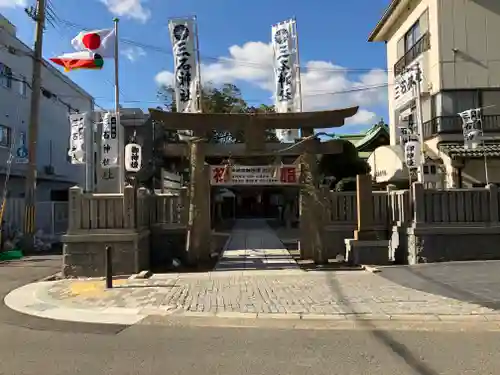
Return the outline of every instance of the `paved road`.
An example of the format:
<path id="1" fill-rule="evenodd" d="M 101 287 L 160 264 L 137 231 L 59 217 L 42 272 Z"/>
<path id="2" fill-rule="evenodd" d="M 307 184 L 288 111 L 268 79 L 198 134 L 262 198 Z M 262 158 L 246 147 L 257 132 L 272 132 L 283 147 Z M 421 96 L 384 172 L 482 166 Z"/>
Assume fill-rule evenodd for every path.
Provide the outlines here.
<path id="1" fill-rule="evenodd" d="M 391 281 L 406 287 L 429 293 L 459 300 L 465 302 L 475 303 L 491 309 L 500 310 L 500 261 L 479 261 L 475 262 L 456 262 L 444 263 L 424 264 L 413 266 L 403 266 L 383 268 L 383 270 L 379 275 Z"/>
<path id="2" fill-rule="evenodd" d="M 269 326 L 253 328 L 203 327 L 191 326 L 187 319 L 181 324 L 124 327 L 68 323 L 24 317 L 1 307 L 0 312 L 0 351 L 1 355 L 0 374 L 33 375 L 43 373 L 54 375 L 81 374 L 109 375 L 218 374 L 225 375 L 244 374 L 301 375 L 305 373 L 332 375 L 364 374 L 377 375 L 400 375 L 404 374 L 431 375 L 496 374 L 499 362 L 497 354 L 500 350 L 500 333 L 471 330 L 466 332 L 383 331 L 366 326 L 356 330 L 323 330 L 320 325 L 310 330 L 297 330 L 281 321 L 279 330 Z M 45 259 L 18 266 L 0 263 L 0 293 L 55 272 L 59 265 L 57 259 Z"/>

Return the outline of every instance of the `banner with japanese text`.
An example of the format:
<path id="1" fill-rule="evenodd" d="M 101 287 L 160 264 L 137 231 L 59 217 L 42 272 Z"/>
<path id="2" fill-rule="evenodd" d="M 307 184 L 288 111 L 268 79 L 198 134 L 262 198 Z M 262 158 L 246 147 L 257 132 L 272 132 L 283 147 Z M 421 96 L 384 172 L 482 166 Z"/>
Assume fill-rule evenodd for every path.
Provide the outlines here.
<path id="1" fill-rule="evenodd" d="M 173 50 L 174 62 L 174 83 L 175 97 L 177 112 L 185 112 L 194 113 L 199 112 L 198 97 L 199 79 L 197 65 L 198 63 L 196 50 L 197 46 L 196 39 L 196 25 L 194 19 L 173 19 L 169 21 L 169 32 Z"/>
<path id="2" fill-rule="evenodd" d="M 80 114 L 72 114 L 69 116 L 70 124 L 70 142 L 69 146 L 68 155 L 71 159 L 71 164 L 85 164 L 86 160 L 85 153 L 85 148 L 84 144 L 85 140 L 85 133 L 90 127 L 90 119 L 88 113 L 82 113 Z"/>
<path id="3" fill-rule="evenodd" d="M 299 180 L 299 170 L 297 165 L 284 165 L 250 166 L 236 165 L 231 167 L 230 179 L 224 177 L 228 175 L 225 173 L 226 165 L 217 165 L 211 166 L 210 175 L 211 180 L 210 181 L 211 185 L 246 185 L 250 186 L 283 185 L 297 185 Z"/>
<path id="4" fill-rule="evenodd" d="M 297 52 L 296 20 L 288 20 L 272 26 L 272 36 L 273 60 L 275 83 L 275 109 L 277 113 L 298 112 L 300 99 L 298 89 L 298 80 L 299 78 L 297 68 L 298 57 Z M 276 133 L 279 139 L 283 141 L 292 141 L 298 137 L 298 131 L 290 129 L 277 129 Z"/>
<path id="5" fill-rule="evenodd" d="M 105 169 L 110 168 L 114 168 L 118 166 L 119 145 L 118 136 L 118 130 L 117 126 L 118 122 L 118 114 L 113 112 L 108 112 L 103 115 L 102 122 L 102 130 L 101 153 L 101 167 Z"/>

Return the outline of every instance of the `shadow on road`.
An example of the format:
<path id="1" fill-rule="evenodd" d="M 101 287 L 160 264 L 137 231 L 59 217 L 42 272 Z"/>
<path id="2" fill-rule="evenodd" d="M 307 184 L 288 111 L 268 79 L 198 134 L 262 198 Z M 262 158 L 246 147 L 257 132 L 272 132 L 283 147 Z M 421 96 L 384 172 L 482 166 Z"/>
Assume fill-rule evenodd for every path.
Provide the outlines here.
<path id="1" fill-rule="evenodd" d="M 439 375 L 439 373 L 423 362 L 412 353 L 410 349 L 403 344 L 394 339 L 388 332 L 376 328 L 376 326 L 369 321 L 360 319 L 357 319 L 356 322 L 358 325 L 368 329 L 372 336 L 380 343 L 389 349 L 398 356 L 412 369 L 419 375 Z M 356 313 L 345 294 L 343 293 L 342 288 L 337 280 L 331 276 L 327 276 L 327 280 L 332 291 L 339 299 L 349 313 Z"/>
<path id="2" fill-rule="evenodd" d="M 413 266 L 401 266 L 384 268 L 379 276 L 405 287 L 441 296 L 475 304 L 488 308 L 496 310 L 500 310 L 500 272 L 498 272 L 500 262 L 496 261 L 482 261 L 478 262 L 463 262 L 443 263 L 425 264 Z"/>

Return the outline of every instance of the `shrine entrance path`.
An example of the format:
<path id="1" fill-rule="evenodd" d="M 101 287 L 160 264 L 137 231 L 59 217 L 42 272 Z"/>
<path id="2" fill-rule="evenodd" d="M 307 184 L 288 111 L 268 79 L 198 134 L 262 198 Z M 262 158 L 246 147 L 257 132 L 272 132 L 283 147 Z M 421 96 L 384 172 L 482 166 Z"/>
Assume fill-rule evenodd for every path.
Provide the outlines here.
<path id="1" fill-rule="evenodd" d="M 273 230 L 272 230 L 264 219 L 241 219 L 236 222 L 224 251 L 214 270 L 215 271 L 246 270 L 280 270 L 285 269 L 298 270 L 299 266 Z"/>

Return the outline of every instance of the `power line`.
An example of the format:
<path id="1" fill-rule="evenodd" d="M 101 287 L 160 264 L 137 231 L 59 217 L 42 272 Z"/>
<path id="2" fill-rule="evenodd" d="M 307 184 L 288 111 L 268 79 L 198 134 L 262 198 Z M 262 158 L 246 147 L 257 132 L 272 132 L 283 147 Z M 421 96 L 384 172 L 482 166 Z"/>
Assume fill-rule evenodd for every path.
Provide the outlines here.
<path id="1" fill-rule="evenodd" d="M 257 69 L 273 69 L 273 64 L 265 64 L 253 61 L 243 60 L 230 58 L 212 57 L 214 56 L 201 55 L 201 60 L 208 60 L 218 62 L 229 62 L 238 65 L 245 66 Z M 376 70 L 384 72 L 389 72 L 393 70 L 381 68 L 314 68 L 305 66 L 300 69 L 306 71 L 331 72 L 334 73 L 366 73 Z M 152 51 L 169 55 L 173 54 L 171 50 L 157 46 L 140 42 L 126 38 L 119 38 L 120 41 L 131 46 L 137 47 Z M 92 28 L 66 20 L 60 17 L 56 16 L 56 23 L 63 26 L 70 28 L 88 31 L 97 28 Z"/>
<path id="2" fill-rule="evenodd" d="M 358 86 L 358 87 L 346 90 L 334 91 L 311 91 L 303 97 L 309 97 L 325 95 L 335 95 L 366 91 L 372 91 L 388 87 L 390 84 L 377 84 L 375 85 Z M 72 28 L 74 28 L 87 31 L 92 29 L 83 25 L 71 22 L 60 17 L 52 4 L 51 5 L 51 13 L 55 23 Z M 172 51 L 170 50 L 137 42 L 129 39 L 119 38 L 119 40 L 127 44 L 139 47 L 149 48 L 167 54 L 172 55 Z M 356 69 L 316 69 L 319 71 L 333 71 L 337 72 L 344 71 L 356 71 Z M 252 64 L 254 67 L 258 66 L 261 68 L 266 67 L 267 70 L 271 65 L 267 66 L 262 64 L 245 61 L 244 63 Z M 141 103 L 146 101 L 134 100 L 122 101 L 123 102 L 131 102 Z M 241 60 L 230 60 L 236 63 L 241 63 Z M 209 58 L 215 60 L 220 62 L 220 58 Z M 364 69 L 364 71 L 372 71 L 375 69 Z M 120 91 L 121 95 L 129 97 L 126 95 Z M 252 102 L 253 100 L 248 99 L 247 102 Z M 256 100 L 253 102 L 259 102 L 262 100 Z M 55 31 L 60 35 L 60 31 Z M 315 69 L 307 69 L 312 71 Z M 108 81 L 108 83 L 112 84 Z"/>
<path id="3" fill-rule="evenodd" d="M 379 84 L 375 85 L 371 85 L 361 86 L 345 90 L 331 91 L 323 90 L 315 91 L 311 91 L 303 96 L 304 98 L 322 96 L 339 95 L 367 91 L 371 91 L 389 87 L 389 84 Z M 58 16 L 56 11 L 51 4 L 51 16 L 54 21 L 53 23 L 57 25 L 60 23 L 84 30 L 89 30 L 89 28 L 64 20 Z M 77 95 L 60 95 L 51 93 L 53 97 L 57 97 L 59 102 L 67 107 L 69 111 L 78 111 L 70 106 L 71 105 L 59 99 L 62 98 L 81 98 Z M 32 57 L 32 53 L 18 50 L 4 44 L 0 44 L 0 48 L 8 49 L 10 53 Z M 138 100 L 133 99 L 129 100 L 122 100 L 123 103 L 142 103 L 161 104 L 165 102 L 161 100 Z M 107 101 L 109 99 L 105 97 L 94 97 L 94 105 L 99 108 L 105 110 L 102 106 L 98 105 L 95 100 Z M 119 39 L 125 42 L 129 42 L 129 44 L 139 46 L 144 44 L 125 39 Z M 262 102 L 262 99 L 244 99 L 248 103 L 257 103 Z M 171 51 L 158 47 L 152 46 L 151 47 L 165 53 L 171 54 Z M 104 79 L 105 82 L 112 86 L 109 80 Z M 62 37 L 60 30 L 54 30 Z M 56 76 L 55 72 L 48 70 L 52 75 Z M 120 93 L 125 97 L 130 97 L 122 92 Z M 48 63 L 44 62 L 44 64 L 47 68 Z M 233 60 L 236 62 L 240 62 L 240 60 Z M 28 83 L 27 85 L 31 90 L 31 87 Z M 108 102 L 112 102 L 110 98 Z M 51 91 L 45 90 L 47 92 Z"/>
<path id="4" fill-rule="evenodd" d="M 311 91 L 308 93 L 303 95 L 304 98 L 312 97 L 325 96 L 339 95 L 360 92 L 367 91 L 371 91 L 389 87 L 391 84 L 379 84 L 377 85 L 370 85 L 357 87 L 350 89 L 334 91 L 321 90 L 315 91 Z M 131 99 L 129 100 L 123 100 L 120 102 L 127 103 L 165 103 L 161 100 L 139 100 Z M 81 98 L 77 95 L 53 94 L 60 98 Z M 244 99 L 248 103 L 257 103 L 262 101 L 262 99 Z M 92 97 L 96 100 L 102 100 L 111 102 L 112 100 L 106 97 Z M 61 102 L 71 110 L 74 110 L 69 103 Z M 0 45 L 1 48 L 8 48 L 8 45 Z M 107 83 L 112 86 L 112 83 L 108 80 L 103 80 Z M 96 103 L 93 103 L 98 107 L 104 110 L 104 109 Z M 124 97 L 131 97 L 121 92 Z M 22 55 L 31 56 L 29 53 L 25 53 Z M 11 77 L 15 80 L 19 80 L 12 76 Z M 31 88 L 27 82 L 26 83 L 31 90 Z M 50 72 L 55 75 L 52 71 Z"/>

